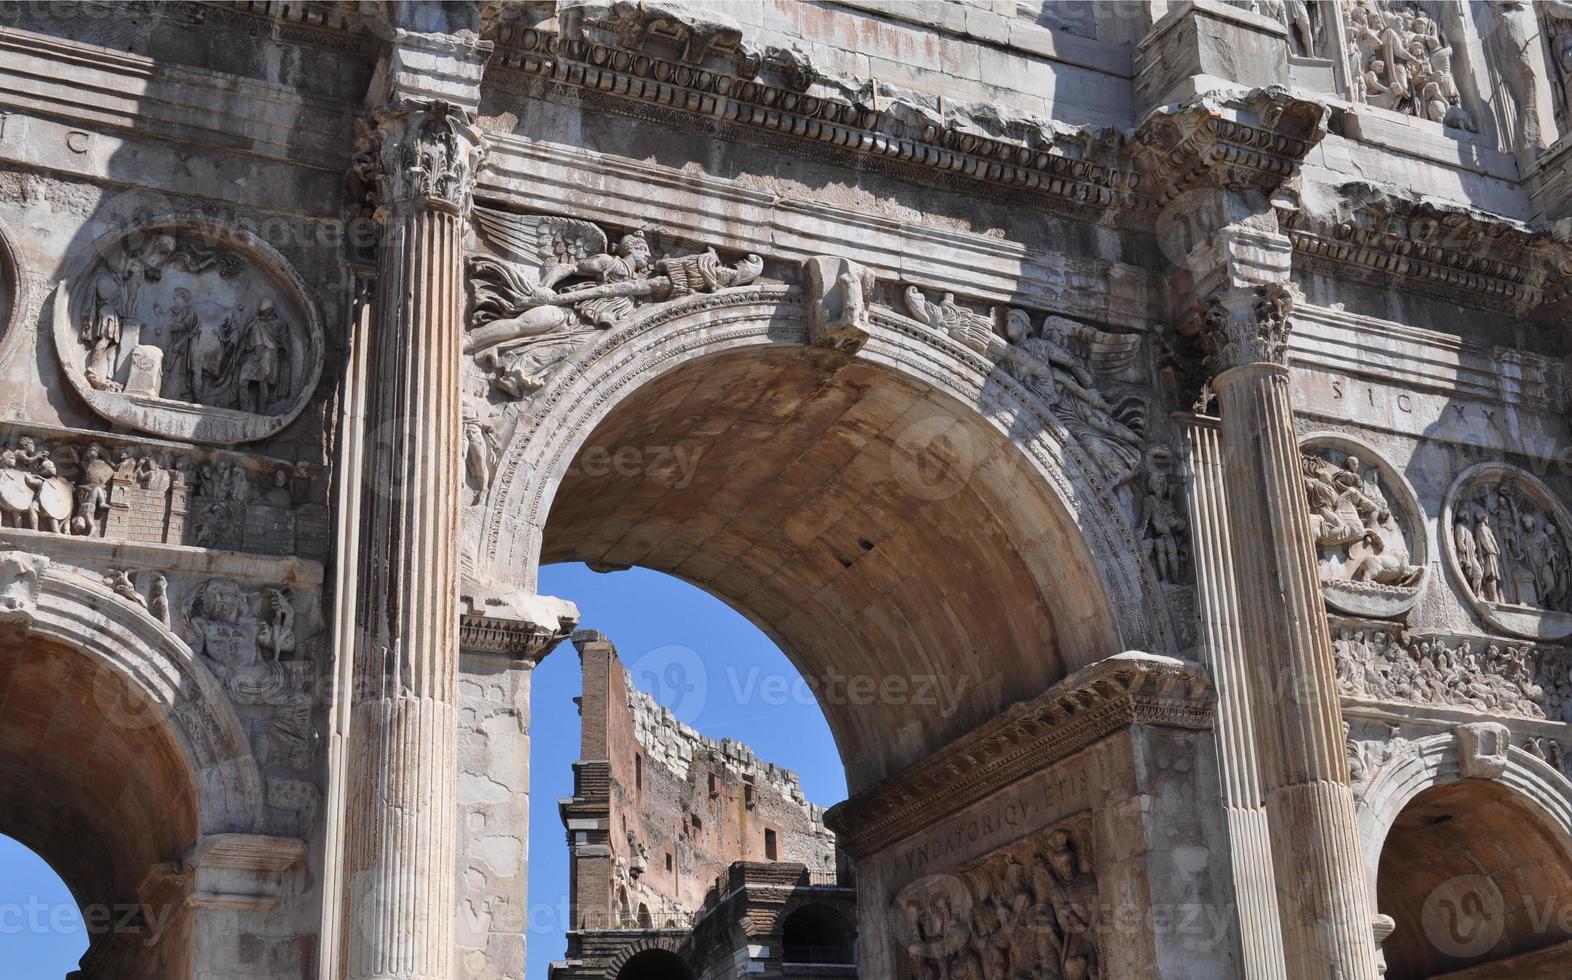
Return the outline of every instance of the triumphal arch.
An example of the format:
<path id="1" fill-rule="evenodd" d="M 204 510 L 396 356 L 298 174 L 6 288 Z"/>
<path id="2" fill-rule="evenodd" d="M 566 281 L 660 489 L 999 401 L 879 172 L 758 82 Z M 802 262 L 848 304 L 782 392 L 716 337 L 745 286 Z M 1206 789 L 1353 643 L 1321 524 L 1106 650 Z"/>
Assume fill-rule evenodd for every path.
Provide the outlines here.
<path id="1" fill-rule="evenodd" d="M 764 628 L 818 687 L 851 787 L 828 819 L 856 868 L 858 969 L 867 978 L 1564 978 L 1572 968 L 1572 479 L 1566 358 L 1572 244 L 1572 8 L 1562 2 L 869 0 L 453 0 L 410 4 L 228 0 L 172 3 L 10 3 L 0 11 L 0 826 L 57 868 L 88 918 L 87 980 L 521 977 L 529 848 L 563 843 L 528 827 L 530 669 L 577 625 L 573 597 L 538 594 L 542 563 L 659 569 L 712 591 Z M 569 839 L 576 853 L 625 862 L 631 839 L 591 820 Z"/>

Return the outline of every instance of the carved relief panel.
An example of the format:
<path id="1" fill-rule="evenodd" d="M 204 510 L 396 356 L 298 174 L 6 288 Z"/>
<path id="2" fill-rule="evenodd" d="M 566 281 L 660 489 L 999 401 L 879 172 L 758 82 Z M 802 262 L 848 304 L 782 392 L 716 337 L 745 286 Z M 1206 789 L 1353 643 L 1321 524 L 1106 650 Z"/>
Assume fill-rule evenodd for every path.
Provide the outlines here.
<path id="1" fill-rule="evenodd" d="M 945 978 L 949 980 L 1005 980 L 1016 977 L 1092 980 L 1102 976 L 1097 921 L 1099 898 L 1091 851 L 1092 817 L 1083 815 L 1031 836 L 953 874 L 931 875 L 912 882 L 897 895 L 892 913 L 905 944 L 902 978 Z"/>
<path id="2" fill-rule="evenodd" d="M 1370 447 L 1351 438 L 1329 434 L 1311 436 L 1301 442 L 1303 478 L 1324 597 L 1329 605 L 1344 612 L 1381 617 L 1397 616 L 1409 610 L 1419 597 L 1426 575 L 1427 549 L 1423 518 L 1414 493 L 1405 479 Z"/>
<path id="3" fill-rule="evenodd" d="M 1473 467 L 1461 475 L 1450 490 L 1442 512 L 1442 538 L 1448 566 L 1458 588 L 1487 623 L 1511 635 L 1539 639 L 1558 639 L 1572 634 L 1572 551 L 1568 548 L 1567 529 L 1572 526 L 1572 518 L 1547 487 L 1529 474 L 1503 464 L 1487 463 Z"/>
<path id="4" fill-rule="evenodd" d="M 107 420 L 157 435 L 218 444 L 252 441 L 275 433 L 296 416 L 315 388 L 322 366 L 323 334 L 301 281 L 272 249 L 246 233 L 205 223 L 171 221 L 151 224 L 101 241 L 55 294 L 54 339 L 68 379 L 91 407 Z"/>
<path id="5" fill-rule="evenodd" d="M 1349 77 L 1354 100 L 1473 132 L 1477 127 L 1463 103 L 1454 75 L 1453 43 L 1445 29 L 1426 11 L 1417 5 L 1392 3 L 1387 0 L 1356 0 L 1343 6 Z"/>

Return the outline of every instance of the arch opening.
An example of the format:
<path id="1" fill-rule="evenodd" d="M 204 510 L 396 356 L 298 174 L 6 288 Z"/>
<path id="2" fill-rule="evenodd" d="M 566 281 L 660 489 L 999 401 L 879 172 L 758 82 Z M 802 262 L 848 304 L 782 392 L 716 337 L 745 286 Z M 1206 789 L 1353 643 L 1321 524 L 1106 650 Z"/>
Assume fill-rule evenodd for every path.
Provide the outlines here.
<path id="1" fill-rule="evenodd" d="M 836 739 L 853 793 L 912 763 L 1016 702 L 1036 695 L 1070 671 L 1119 650 L 1117 619 L 1091 551 L 1059 493 L 1040 476 L 1019 444 L 1028 435 L 1008 431 L 945 391 L 869 359 L 816 348 L 774 343 L 713 353 L 679 364 L 623 396 L 582 440 L 556 489 L 541 537 L 540 565 L 580 560 L 600 570 L 644 566 L 692 582 L 733 606 L 771 637 L 814 688 Z"/>
<path id="2" fill-rule="evenodd" d="M 111 959 L 119 962 L 156 935 L 161 909 L 147 902 L 148 888 L 168 862 L 177 860 L 198 837 L 199 819 L 195 789 L 185 757 L 156 712 L 123 677 L 70 646 L 33 637 L 0 640 L 0 830 L 42 858 L 65 882 L 81 911 L 88 930 L 89 950 L 83 960 L 85 967 L 110 946 L 122 947 Z"/>
<path id="3" fill-rule="evenodd" d="M 1381 853 L 1377 882 L 1378 910 L 1396 921 L 1394 932 L 1383 944 L 1388 980 L 1422 980 L 1434 977 L 1473 980 L 1509 976 L 1517 980 L 1563 977 L 1572 931 L 1567 911 L 1572 900 L 1572 860 L 1543 819 L 1522 797 L 1500 782 L 1466 779 L 1425 789 L 1404 807 L 1391 827 Z"/>
<path id="4" fill-rule="evenodd" d="M 782 953 L 784 962 L 816 964 L 852 964 L 856 962 L 855 944 L 853 932 L 842 916 L 827 906 L 816 902 L 801 906 L 789 914 L 782 925 Z"/>
<path id="5" fill-rule="evenodd" d="M 693 974 L 681 958 L 674 953 L 663 949 L 648 949 L 635 954 L 616 973 L 617 980 L 693 980 Z"/>

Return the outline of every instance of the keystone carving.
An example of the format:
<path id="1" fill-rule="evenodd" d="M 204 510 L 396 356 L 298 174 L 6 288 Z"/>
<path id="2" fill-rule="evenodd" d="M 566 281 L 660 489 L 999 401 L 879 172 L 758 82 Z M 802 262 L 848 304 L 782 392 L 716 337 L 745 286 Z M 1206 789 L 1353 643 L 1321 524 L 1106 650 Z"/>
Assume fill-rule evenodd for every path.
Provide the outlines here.
<path id="1" fill-rule="evenodd" d="M 869 303 L 876 282 L 871 271 L 846 259 L 826 256 L 817 256 L 805 260 L 804 268 L 810 303 L 809 336 L 811 344 L 850 352 L 859 349 L 867 340 L 870 320 Z"/>
<path id="2" fill-rule="evenodd" d="M 0 624 L 25 627 L 33 621 L 38 601 L 41 577 L 49 561 L 42 556 L 16 551 L 0 552 Z"/>
<path id="3" fill-rule="evenodd" d="M 1482 722 L 1459 726 L 1455 731 L 1458 742 L 1460 769 L 1464 777 L 1494 779 L 1499 778 L 1505 771 L 1509 762 L 1508 754 L 1511 744 L 1511 733 L 1503 724 L 1492 722 Z"/>

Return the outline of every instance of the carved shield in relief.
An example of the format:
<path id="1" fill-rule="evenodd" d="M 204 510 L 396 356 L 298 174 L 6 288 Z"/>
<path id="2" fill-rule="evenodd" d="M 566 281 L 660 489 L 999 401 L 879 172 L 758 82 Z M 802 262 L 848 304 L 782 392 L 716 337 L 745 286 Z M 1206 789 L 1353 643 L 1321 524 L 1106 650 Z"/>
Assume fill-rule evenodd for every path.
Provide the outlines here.
<path id="1" fill-rule="evenodd" d="M 41 511 L 53 520 L 64 521 L 70 518 L 73 510 L 74 487 L 71 483 L 60 477 L 54 477 L 45 481 L 37 492 L 37 499 Z"/>
<path id="2" fill-rule="evenodd" d="M 76 258 L 54 294 L 54 342 L 67 378 L 97 414 L 113 422 L 164 437 L 214 444 L 234 444 L 268 437 L 293 421 L 314 392 L 323 364 L 323 332 L 303 281 L 270 246 L 248 233 L 194 217 L 170 217 L 106 235 Z"/>
<path id="3" fill-rule="evenodd" d="M 1301 440 L 1302 475 L 1323 595 L 1329 607 L 1358 616 L 1395 617 L 1407 612 L 1417 602 L 1427 576 L 1428 551 L 1422 512 L 1409 482 L 1370 445 L 1342 434 L 1318 433 Z"/>
<path id="4" fill-rule="evenodd" d="M 0 501 L 8 511 L 22 511 L 31 509 L 36 492 L 27 483 L 23 473 L 15 470 L 0 470 Z"/>

